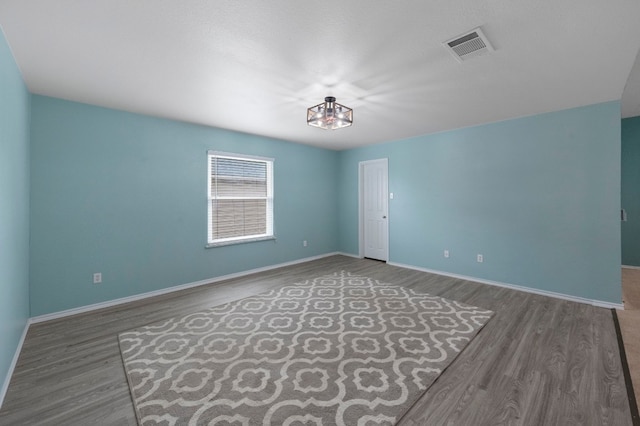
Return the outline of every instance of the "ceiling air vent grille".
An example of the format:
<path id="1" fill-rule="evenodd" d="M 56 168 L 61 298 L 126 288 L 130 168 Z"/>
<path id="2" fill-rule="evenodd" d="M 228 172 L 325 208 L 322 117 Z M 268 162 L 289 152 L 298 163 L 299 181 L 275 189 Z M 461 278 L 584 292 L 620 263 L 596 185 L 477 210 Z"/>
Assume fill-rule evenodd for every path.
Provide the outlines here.
<path id="1" fill-rule="evenodd" d="M 476 28 L 476 29 L 448 41 L 444 42 L 444 46 L 451 52 L 455 59 L 461 62 L 470 58 L 481 55 L 494 50 L 492 46 L 486 37 L 482 32 L 480 28 Z"/>

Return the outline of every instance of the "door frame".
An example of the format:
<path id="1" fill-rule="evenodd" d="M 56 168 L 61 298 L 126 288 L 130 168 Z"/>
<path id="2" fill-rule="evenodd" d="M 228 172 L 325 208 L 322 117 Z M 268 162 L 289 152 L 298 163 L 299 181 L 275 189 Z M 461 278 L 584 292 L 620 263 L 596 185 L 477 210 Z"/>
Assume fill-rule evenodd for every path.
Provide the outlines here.
<path id="1" fill-rule="evenodd" d="M 387 237 L 385 254 L 386 262 L 389 262 L 389 243 L 390 239 L 389 230 L 389 222 L 390 218 L 389 211 L 389 187 L 388 183 L 389 179 L 389 175 L 388 158 L 378 158 L 380 159 L 368 160 L 359 162 L 358 169 L 358 206 L 359 250 L 359 258 L 364 258 L 365 249 L 364 236 L 364 169 L 365 165 L 375 163 L 384 163 L 386 171 L 386 180 L 387 194 L 385 195 L 387 198 L 387 219 L 384 226 L 386 227 L 385 233 Z"/>

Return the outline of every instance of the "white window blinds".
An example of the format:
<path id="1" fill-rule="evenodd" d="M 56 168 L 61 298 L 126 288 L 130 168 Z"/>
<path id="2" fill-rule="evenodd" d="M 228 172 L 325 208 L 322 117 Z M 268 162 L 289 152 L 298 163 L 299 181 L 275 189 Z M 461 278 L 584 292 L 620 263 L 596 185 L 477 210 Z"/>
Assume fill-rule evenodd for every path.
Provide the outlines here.
<path id="1" fill-rule="evenodd" d="M 272 238 L 273 234 L 273 159 L 246 156 L 237 154 L 228 154 L 211 151 L 208 154 L 208 195 L 209 199 L 208 216 L 208 245 L 216 245 Z"/>

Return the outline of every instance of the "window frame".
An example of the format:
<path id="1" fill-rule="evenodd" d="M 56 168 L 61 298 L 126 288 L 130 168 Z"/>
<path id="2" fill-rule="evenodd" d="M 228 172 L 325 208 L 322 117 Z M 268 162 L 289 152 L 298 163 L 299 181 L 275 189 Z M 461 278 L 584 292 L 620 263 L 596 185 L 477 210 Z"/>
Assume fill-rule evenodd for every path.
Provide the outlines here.
<path id="1" fill-rule="evenodd" d="M 208 150 L 207 154 L 207 243 L 206 248 L 269 240 L 275 240 L 274 221 L 274 160 L 273 158 L 212 150 Z M 219 199 L 244 199 L 240 197 L 216 197 L 212 196 L 212 163 L 213 157 L 218 157 L 236 160 L 242 160 L 258 162 L 264 162 L 266 166 L 267 194 L 264 198 L 266 201 L 266 209 L 265 213 L 266 225 L 266 233 L 245 236 L 213 239 L 213 200 Z M 255 199 L 262 199 L 262 197 L 255 197 Z"/>

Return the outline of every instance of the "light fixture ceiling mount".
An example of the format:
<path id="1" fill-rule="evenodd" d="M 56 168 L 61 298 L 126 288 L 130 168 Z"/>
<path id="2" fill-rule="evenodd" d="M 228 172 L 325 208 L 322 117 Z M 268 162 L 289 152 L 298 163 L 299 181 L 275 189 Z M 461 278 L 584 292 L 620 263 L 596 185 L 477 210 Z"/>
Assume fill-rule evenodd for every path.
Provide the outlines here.
<path id="1" fill-rule="evenodd" d="M 353 110 L 343 105 L 336 102 L 336 98 L 332 96 L 326 96 L 324 102 L 307 109 L 307 124 L 312 126 L 330 130 L 351 126 L 353 123 Z"/>

